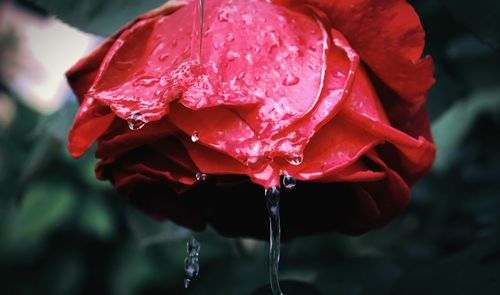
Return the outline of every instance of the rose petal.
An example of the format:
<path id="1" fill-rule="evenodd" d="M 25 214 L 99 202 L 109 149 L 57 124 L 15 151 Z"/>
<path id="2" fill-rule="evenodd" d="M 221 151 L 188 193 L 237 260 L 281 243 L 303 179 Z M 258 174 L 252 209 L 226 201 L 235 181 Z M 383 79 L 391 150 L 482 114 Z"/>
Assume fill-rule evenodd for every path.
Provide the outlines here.
<path id="1" fill-rule="evenodd" d="M 94 82 L 88 94 L 106 104 L 120 117 L 125 119 L 136 113 L 141 113 L 147 121 L 159 120 L 162 116 L 168 112 L 168 103 L 176 98 L 178 90 L 172 86 L 172 73 L 190 57 L 190 45 L 192 25 L 184 20 L 193 18 L 194 11 L 182 6 L 175 14 L 167 15 L 151 14 L 140 19 L 121 32 L 103 60 Z"/>
<path id="2" fill-rule="evenodd" d="M 129 174 L 134 174 L 138 173 L 159 179 L 171 183 L 179 183 L 191 186 L 197 182 L 195 177 L 196 171 L 186 169 L 186 168 L 171 160 L 169 156 L 165 156 L 166 154 L 173 153 L 177 147 L 174 146 L 170 148 L 163 153 L 158 153 L 152 148 L 148 146 L 144 146 L 127 153 L 126 157 L 123 157 L 114 162 L 110 166 L 110 168 L 113 172 L 115 178 L 116 173 Z M 176 138 L 171 138 L 170 143 L 175 142 Z M 164 145 L 164 147 L 171 146 L 173 145 Z"/>
<path id="3" fill-rule="evenodd" d="M 331 171 L 320 178 L 313 180 L 316 182 L 322 182 L 326 183 L 337 182 L 349 182 L 353 183 L 358 182 L 365 182 L 378 181 L 386 177 L 386 173 L 382 171 L 375 171 L 369 168 L 364 162 L 362 157 L 352 164 L 346 167 Z"/>
<path id="4" fill-rule="evenodd" d="M 385 1 L 373 0 L 275 0 L 274 3 L 294 8 L 306 4 L 311 5 L 327 14 L 333 27 L 343 33 L 370 69 L 405 100 L 420 105 L 425 98 L 428 90 L 434 83 L 433 74 L 434 70 L 431 58 L 426 57 L 420 60 L 424 46 L 424 32 L 417 14 L 406 0 L 389 0 Z"/>
<path id="5" fill-rule="evenodd" d="M 181 102 L 190 108 L 197 109 L 222 105 L 238 105 L 259 102 L 258 106 L 236 110 L 260 137 L 266 138 L 301 118 L 313 108 L 319 97 L 323 84 L 328 36 L 320 21 L 313 16 L 295 12 L 263 1 L 253 1 L 217 1 L 207 2 L 206 13 L 206 21 L 207 33 L 203 40 L 202 61 L 207 64 L 206 83 L 201 82 L 188 89 L 184 94 Z"/>
<path id="6" fill-rule="evenodd" d="M 147 123 L 141 130 L 130 130 L 126 121 L 122 120 L 115 120 L 104 135 L 100 139 L 97 145 L 96 157 L 102 159 L 106 162 L 112 162 L 127 152 L 141 146 L 151 144 L 177 133 L 181 132 L 176 128 L 166 119 L 161 119 L 163 120 Z"/>
<path id="7" fill-rule="evenodd" d="M 162 6 L 139 17 L 127 25 L 117 33 L 107 39 L 89 55 L 79 61 L 66 72 L 66 75 L 69 83 L 76 95 L 80 103 L 83 102 L 84 97 L 96 79 L 97 73 L 102 63 L 108 52 L 115 42 L 124 31 L 129 29 L 140 20 L 151 18 L 162 15 L 168 15 L 174 12 L 184 4 L 179 1 L 169 1 Z"/>
<path id="8" fill-rule="evenodd" d="M 429 141 L 423 137 L 416 139 L 382 122 L 374 120 L 361 114 L 346 109 L 343 113 L 345 116 L 347 121 L 365 130 L 373 136 L 385 141 L 389 142 L 395 146 L 399 152 L 393 155 L 393 156 L 397 155 L 398 161 L 406 173 L 411 174 L 420 175 L 429 171 L 435 157 L 435 146 Z"/>
<path id="9" fill-rule="evenodd" d="M 354 163 L 365 153 L 376 145 L 383 141 L 373 136 L 368 132 L 352 124 L 340 113 L 317 132 L 311 140 L 304 151 L 304 156 L 302 164 L 296 166 L 289 164 L 283 167 L 284 171 L 300 180 L 312 180 L 319 179 L 333 171 L 337 171 L 346 167 Z"/>
<path id="10" fill-rule="evenodd" d="M 331 30 L 331 34 L 333 43 L 328 53 L 327 62 L 327 70 L 325 78 L 324 87 L 318 102 L 312 111 L 291 126 L 272 137 L 276 139 L 272 154 L 274 156 L 301 155 L 306 145 L 313 136 L 319 129 L 336 115 L 351 90 L 359 64 L 359 58 L 342 35 L 337 30 Z"/>
<path id="11" fill-rule="evenodd" d="M 69 132 L 68 139 L 68 149 L 71 155 L 75 158 L 80 157 L 92 144 L 99 137 L 106 131 L 116 117 L 107 106 L 104 106 L 90 98 L 86 98 L 82 104 L 78 112 L 74 122 Z"/>

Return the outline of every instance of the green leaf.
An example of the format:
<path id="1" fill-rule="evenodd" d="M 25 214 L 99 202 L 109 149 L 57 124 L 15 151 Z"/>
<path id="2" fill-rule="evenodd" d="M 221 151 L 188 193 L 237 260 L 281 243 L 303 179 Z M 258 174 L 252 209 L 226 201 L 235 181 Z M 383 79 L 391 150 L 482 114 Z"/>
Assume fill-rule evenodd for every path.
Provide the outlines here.
<path id="1" fill-rule="evenodd" d="M 42 8 L 69 24 L 86 32 L 107 36 L 112 34 L 128 22 L 134 19 L 138 16 L 148 11 L 160 6 L 166 2 L 165 0 L 83 0 L 76 1 L 57 0 L 32 0 Z"/>
<path id="2" fill-rule="evenodd" d="M 42 183 L 44 182 L 31 185 L 26 193 L 18 213 L 15 217 L 10 232 L 10 241 L 12 245 L 23 246 L 37 241 L 45 235 L 49 230 L 58 225 L 63 218 L 70 216 L 75 204 L 75 200 L 73 192 L 67 187 L 54 185 L 50 183 Z"/>
<path id="3" fill-rule="evenodd" d="M 457 103 L 433 123 L 432 130 L 437 148 L 437 157 L 434 167 L 434 171 L 441 173 L 446 171 L 452 165 L 455 154 L 458 148 L 472 127 L 475 122 L 477 117 L 482 114 L 490 114 L 494 115 L 500 113 L 500 89 L 483 90 L 473 94 L 468 98 Z"/>
<path id="4" fill-rule="evenodd" d="M 426 294 L 449 294 L 462 295 L 475 294 L 488 295 L 499 294 L 500 288 L 500 280 L 498 280 L 498 271 L 500 268 L 500 244 L 498 239 L 490 240 L 479 240 L 476 244 L 469 248 L 443 260 L 431 263 L 422 268 L 405 273 L 397 283 L 391 294 L 399 295 Z"/>
<path id="5" fill-rule="evenodd" d="M 185 228 L 178 226 L 171 222 L 159 222 L 141 212 L 141 211 L 130 206 L 129 205 L 127 217 L 130 227 L 135 236 L 139 239 L 141 246 L 146 247 L 154 244 L 180 241 L 188 238 L 191 233 L 191 231 Z"/>
<path id="6" fill-rule="evenodd" d="M 90 233 L 98 236 L 103 239 L 110 237 L 113 233 L 115 229 L 114 224 L 113 217 L 110 211 L 101 200 L 99 196 L 89 197 L 86 197 L 84 203 L 80 205 L 80 217 L 79 222 L 83 229 Z"/>
<path id="7" fill-rule="evenodd" d="M 482 0 L 478 1 L 462 0 L 442 0 L 444 4 L 457 21 L 458 22 L 463 25 L 483 41 L 492 46 L 498 47 L 500 44 L 500 2 L 497 0 Z"/>

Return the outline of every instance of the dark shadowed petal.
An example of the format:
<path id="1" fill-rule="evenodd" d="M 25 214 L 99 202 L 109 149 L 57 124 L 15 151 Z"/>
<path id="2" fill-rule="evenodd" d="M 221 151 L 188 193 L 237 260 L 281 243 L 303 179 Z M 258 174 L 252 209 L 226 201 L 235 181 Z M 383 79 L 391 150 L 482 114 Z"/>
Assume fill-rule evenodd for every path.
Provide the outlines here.
<path id="1" fill-rule="evenodd" d="M 97 146 L 96 157 L 103 159 L 106 162 L 111 162 L 120 157 L 125 153 L 141 146 L 151 144 L 161 140 L 162 139 L 181 132 L 171 124 L 165 117 L 164 119 L 146 124 L 141 130 L 130 130 L 126 121 L 119 119 L 114 121 L 107 131 L 99 140 Z"/>

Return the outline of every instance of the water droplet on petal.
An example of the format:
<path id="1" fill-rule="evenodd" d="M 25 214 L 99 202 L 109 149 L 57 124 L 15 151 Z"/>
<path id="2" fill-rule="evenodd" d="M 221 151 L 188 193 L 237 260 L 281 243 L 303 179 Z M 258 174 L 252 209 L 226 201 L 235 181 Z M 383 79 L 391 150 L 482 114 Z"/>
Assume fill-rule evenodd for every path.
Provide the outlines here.
<path id="1" fill-rule="evenodd" d="M 228 61 L 234 61 L 235 59 L 240 57 L 240 54 L 237 52 L 232 51 L 228 51 L 227 56 Z"/>
<path id="2" fill-rule="evenodd" d="M 158 78 L 142 78 L 135 81 L 134 81 L 132 85 L 135 87 L 149 87 L 158 82 Z"/>
<path id="3" fill-rule="evenodd" d="M 286 174 L 283 178 L 283 185 L 288 189 L 293 189 L 296 185 L 296 179 L 291 176 L 287 175 Z"/>
<path id="4" fill-rule="evenodd" d="M 237 75 L 237 79 L 241 80 L 242 79 L 245 77 L 246 73 L 245 72 L 241 72 Z"/>
<path id="5" fill-rule="evenodd" d="M 303 157 L 301 156 L 294 156 L 296 157 L 288 158 L 287 160 L 289 163 L 295 166 L 297 166 L 301 164 L 302 164 L 303 160 Z"/>
<path id="6" fill-rule="evenodd" d="M 283 85 L 288 86 L 292 86 L 298 84 L 300 80 L 298 77 L 290 73 L 289 72 L 283 80 Z"/>
<path id="7" fill-rule="evenodd" d="M 167 86 L 168 82 L 168 78 L 165 76 L 163 76 L 161 77 L 159 82 L 160 86 L 164 87 Z"/>
<path id="8" fill-rule="evenodd" d="M 226 22 L 230 21 L 230 17 L 229 12 L 227 9 L 222 9 L 221 11 L 220 9 L 218 16 L 218 20 L 221 22 Z"/>
<path id="9" fill-rule="evenodd" d="M 230 42 L 234 41 L 235 38 L 233 34 L 231 33 L 229 33 L 226 38 L 226 40 Z"/>
<path id="10" fill-rule="evenodd" d="M 199 181 L 206 181 L 207 179 L 207 175 L 204 173 L 199 172 L 197 173 L 196 174 L 196 180 Z"/>
<path id="11" fill-rule="evenodd" d="M 166 60 L 169 56 L 169 54 L 162 54 L 159 58 L 160 61 L 162 61 Z"/>
<path id="12" fill-rule="evenodd" d="M 134 131 L 142 129 L 146 124 L 144 116 L 140 113 L 136 112 L 138 113 L 133 113 L 127 120 L 127 122 L 129 129 Z"/>
<path id="13" fill-rule="evenodd" d="M 191 141 L 194 142 L 194 143 L 199 141 L 199 133 L 196 131 L 194 131 L 191 136 Z"/>

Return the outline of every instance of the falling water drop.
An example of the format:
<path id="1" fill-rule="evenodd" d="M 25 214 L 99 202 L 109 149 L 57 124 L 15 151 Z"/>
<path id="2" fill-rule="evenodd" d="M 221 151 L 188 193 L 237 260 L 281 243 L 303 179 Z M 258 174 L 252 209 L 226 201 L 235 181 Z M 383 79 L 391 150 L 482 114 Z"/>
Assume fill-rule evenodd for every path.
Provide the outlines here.
<path id="1" fill-rule="evenodd" d="M 196 131 L 194 131 L 191 136 L 191 141 L 194 143 L 199 141 L 199 133 Z"/>
<path id="2" fill-rule="evenodd" d="M 188 255 L 185 259 L 184 264 L 184 268 L 186 276 L 184 283 L 184 288 L 188 288 L 190 283 L 192 279 L 198 275 L 199 271 L 199 261 L 200 243 L 192 236 L 187 243 L 187 251 Z"/>
<path id="3" fill-rule="evenodd" d="M 196 180 L 201 182 L 202 181 L 206 181 L 207 179 L 207 174 L 201 172 L 197 172 L 195 178 L 196 176 Z"/>
<path id="4" fill-rule="evenodd" d="M 127 120 L 127 122 L 129 129 L 134 131 L 142 129 L 146 124 L 144 116 L 141 113 L 137 112 L 135 113 L 133 113 Z"/>
<path id="5" fill-rule="evenodd" d="M 288 189 L 293 189 L 296 185 L 297 182 L 295 178 L 289 175 L 285 175 L 283 178 L 283 185 Z"/>
<path id="6" fill-rule="evenodd" d="M 281 231 L 280 218 L 280 190 L 276 187 L 271 187 L 273 188 L 266 189 L 265 192 L 268 213 L 269 217 L 270 227 L 270 249 L 269 260 L 270 282 L 271 288 L 273 295 L 283 295 L 280 288 L 279 281 L 279 276 L 278 271 L 280 256 Z"/>

